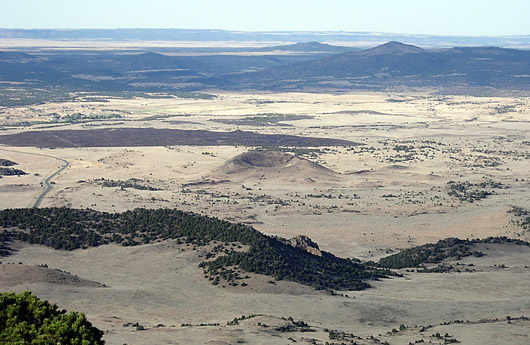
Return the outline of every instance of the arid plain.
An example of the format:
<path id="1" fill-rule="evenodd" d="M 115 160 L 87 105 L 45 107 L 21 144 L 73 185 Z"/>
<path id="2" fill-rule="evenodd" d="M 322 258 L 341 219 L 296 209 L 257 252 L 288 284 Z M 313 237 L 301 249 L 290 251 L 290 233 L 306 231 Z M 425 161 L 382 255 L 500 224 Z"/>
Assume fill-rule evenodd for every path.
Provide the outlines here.
<path id="1" fill-rule="evenodd" d="M 281 141 L 267 147 L 236 145 L 179 145 L 108 147 L 62 147 L 0 146 L 0 158 L 14 160 L 27 175 L 0 178 L 0 208 L 32 207 L 45 188 L 46 179 L 68 163 L 67 167 L 51 180 L 51 190 L 43 197 L 40 206 L 65 206 L 115 212 L 138 208 L 177 208 L 248 224 L 265 233 L 288 238 L 301 234 L 309 236 L 322 249 L 343 257 L 376 260 L 395 251 L 451 237 L 475 239 L 501 235 L 529 241 L 530 236 L 514 223 L 513 206 L 530 209 L 530 98 L 453 96 L 411 91 L 390 93 L 214 93 L 213 99 L 88 97 L 83 101 L 56 103 L 0 109 L 5 135 L 44 130 L 53 138 L 54 131 L 135 128 L 202 130 L 221 132 L 243 131 L 352 141 L 351 145 L 306 147 L 283 146 Z M 510 245 L 480 245 L 486 256 L 465 258 L 457 263 L 474 268 L 468 272 L 438 273 L 401 272 L 405 276 L 374 282 L 374 288 L 335 297 L 289 281 L 269 283 L 267 277 L 253 276 L 247 288 L 211 285 L 197 266 L 204 252 L 171 242 L 130 247 L 111 245 L 69 252 L 17 243 L 19 251 L 2 259 L 0 288 L 19 291 L 26 289 L 65 308 L 83 310 L 98 328 L 108 331 L 104 338 L 110 344 L 232 344 L 236 343 L 269 344 L 344 342 L 406 344 L 422 341 L 443 344 L 455 339 L 465 344 L 527 344 L 530 340 L 529 321 L 521 316 L 530 316 L 530 299 L 525 288 L 530 284 L 529 247 Z M 290 331 L 282 333 L 275 328 L 292 323 L 287 317 L 306 322 L 313 332 Z M 75 122 L 60 121 L 78 114 L 99 117 Z M 252 315 L 236 325 L 226 325 L 233 318 Z M 331 339 L 329 330 L 338 330 L 342 339 Z M 142 324 L 145 331 L 124 325 Z"/>

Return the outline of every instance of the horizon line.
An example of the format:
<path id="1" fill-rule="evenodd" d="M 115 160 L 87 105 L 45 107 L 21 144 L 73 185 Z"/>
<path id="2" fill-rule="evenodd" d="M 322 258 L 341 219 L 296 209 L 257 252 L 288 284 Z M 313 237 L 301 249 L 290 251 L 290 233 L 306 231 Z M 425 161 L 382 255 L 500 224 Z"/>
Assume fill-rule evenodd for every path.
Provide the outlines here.
<path id="1" fill-rule="evenodd" d="M 289 33 L 303 33 L 322 34 L 326 33 L 339 34 L 347 34 L 376 35 L 399 35 L 421 37 L 467 37 L 474 38 L 487 37 L 491 38 L 514 37 L 530 37 L 530 34 L 517 34 L 495 35 L 479 35 L 457 34 L 425 34 L 413 33 L 395 32 L 373 31 L 358 31 L 336 30 L 251 30 L 216 29 L 212 28 L 183 28 L 173 27 L 175 28 L 151 27 L 147 28 L 143 27 L 126 27 L 104 28 L 91 27 L 79 28 L 31 28 L 9 27 L 0 27 L 0 30 L 11 30 L 30 31 L 37 30 L 60 31 L 72 31 L 95 30 L 107 31 L 110 30 L 166 30 L 199 31 L 214 31 L 236 33 L 251 33 L 266 34 Z"/>

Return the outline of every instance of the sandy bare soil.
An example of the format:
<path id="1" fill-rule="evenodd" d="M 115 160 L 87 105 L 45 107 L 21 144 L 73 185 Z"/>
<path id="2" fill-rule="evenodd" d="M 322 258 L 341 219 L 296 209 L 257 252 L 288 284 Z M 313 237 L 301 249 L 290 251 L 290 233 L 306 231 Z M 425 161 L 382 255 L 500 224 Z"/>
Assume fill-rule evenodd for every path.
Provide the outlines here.
<path id="1" fill-rule="evenodd" d="M 512 223 L 511 205 L 530 208 L 530 98 L 485 98 L 430 95 L 426 93 L 396 94 L 299 94 L 223 93 L 213 100 L 167 99 L 110 99 L 106 102 L 56 103 L 0 110 L 5 125 L 13 125 L 21 121 L 41 122 L 28 127 L 6 126 L 1 134 L 11 134 L 29 130 L 82 129 L 121 127 L 142 127 L 224 131 L 242 130 L 263 133 L 331 138 L 362 142 L 364 146 L 307 148 L 295 152 L 308 161 L 275 160 L 234 168 L 234 157 L 257 148 L 239 146 L 194 146 L 63 148 L 0 147 L 0 157 L 12 160 L 29 175 L 0 178 L 0 208 L 30 207 L 43 189 L 42 181 L 63 166 L 60 157 L 71 164 L 53 180 L 53 187 L 40 206 L 88 207 L 106 211 L 121 211 L 138 207 L 175 207 L 252 225 L 265 233 L 287 237 L 303 234 L 313 239 L 321 248 L 341 256 L 376 259 L 396 250 L 448 237 L 477 238 L 502 235 L 528 240 L 530 236 Z M 65 307 L 82 310 L 100 327 L 110 332 L 104 336 L 109 344 L 166 344 L 233 344 L 239 341 L 256 344 L 307 342 L 301 338 L 332 342 L 324 328 L 352 332 L 363 339 L 347 338 L 361 344 L 373 344 L 368 335 L 393 344 L 408 344 L 422 339 L 440 344 L 446 341 L 430 335 L 447 333 L 465 344 L 528 344 L 530 333 L 529 321 L 515 317 L 530 316 L 530 302 L 525 291 L 530 278 L 528 248 L 515 247 L 489 248 L 486 257 L 462 260 L 466 264 L 473 263 L 477 272 L 442 274 L 405 273 L 405 277 L 377 282 L 374 289 L 348 293 L 349 298 L 322 294 L 296 284 L 282 282 L 273 287 L 264 277 L 256 277 L 253 292 L 211 286 L 197 267 L 200 253 L 168 243 L 130 248 L 111 246 L 62 253 L 46 248 L 22 246 L 16 254 L 1 261 L 19 263 L 21 268 L 45 264 L 107 287 L 75 286 L 42 281 L 12 284 L 0 279 L 2 289 L 22 290 L 26 288 Z M 118 113 L 123 118 L 70 124 L 49 124 L 53 113 L 63 116 L 81 112 L 90 115 Z M 308 323 L 316 332 L 279 332 L 265 325 L 284 324 L 289 316 Z M 455 184 L 477 192 L 489 192 L 485 198 L 468 200 L 450 192 Z M 103 181 L 128 182 L 151 188 L 103 187 Z M 227 321 L 251 313 L 260 315 L 228 327 Z M 140 331 L 122 325 L 138 322 L 148 330 Z M 408 329 L 392 333 L 402 323 Z M 434 325 L 420 333 L 421 326 Z M 455 320 L 470 321 L 442 325 Z"/>

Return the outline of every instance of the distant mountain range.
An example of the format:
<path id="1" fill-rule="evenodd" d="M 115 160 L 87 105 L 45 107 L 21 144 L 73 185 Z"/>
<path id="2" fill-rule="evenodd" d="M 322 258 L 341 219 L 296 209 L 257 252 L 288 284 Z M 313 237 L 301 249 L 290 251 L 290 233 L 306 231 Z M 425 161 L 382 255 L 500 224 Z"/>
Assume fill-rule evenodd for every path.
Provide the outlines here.
<path id="1" fill-rule="evenodd" d="M 486 90 L 490 93 L 513 90 L 530 91 L 530 50 L 522 50 L 492 47 L 460 47 L 437 49 L 426 49 L 411 45 L 393 41 L 372 48 L 363 50 L 311 42 L 265 48 L 249 48 L 244 51 L 182 54 L 167 49 L 161 52 L 81 50 L 62 50 L 0 51 L 0 81 L 4 87 L 12 84 L 21 87 L 57 88 L 69 91 L 160 91 L 169 90 L 194 91 L 212 88 L 234 90 L 249 89 L 278 91 L 283 90 L 316 91 L 320 90 L 339 91 L 356 89 L 389 90 L 426 87 L 466 93 L 470 90 Z"/>
<path id="2" fill-rule="evenodd" d="M 256 32 L 219 30 L 177 29 L 46 29 L 35 29 L 31 30 L 0 28 L 0 38 L 19 38 L 49 40 L 111 40 L 134 41 L 204 41 L 215 42 L 222 41 L 245 42 L 275 42 L 279 44 L 283 43 L 306 42 L 334 42 L 341 45 L 364 47 L 375 46 L 390 41 L 399 41 L 424 47 L 485 46 L 514 47 L 530 47 L 530 35 L 508 36 L 441 36 L 401 34 L 370 32 L 322 31 L 309 31 L 303 32 L 295 31 Z"/>
<path id="3" fill-rule="evenodd" d="M 440 88 L 463 87 L 485 87 L 499 89 L 530 90 L 530 51 L 490 47 L 461 47 L 446 49 L 427 50 L 418 47 L 397 42 L 389 42 L 377 47 L 359 52 L 351 52 L 333 55 L 315 60 L 273 67 L 262 71 L 229 77 L 228 80 L 240 87 L 270 89 L 291 89 L 324 88 L 347 89 L 364 88 L 381 90 L 396 87 L 433 87 Z"/>

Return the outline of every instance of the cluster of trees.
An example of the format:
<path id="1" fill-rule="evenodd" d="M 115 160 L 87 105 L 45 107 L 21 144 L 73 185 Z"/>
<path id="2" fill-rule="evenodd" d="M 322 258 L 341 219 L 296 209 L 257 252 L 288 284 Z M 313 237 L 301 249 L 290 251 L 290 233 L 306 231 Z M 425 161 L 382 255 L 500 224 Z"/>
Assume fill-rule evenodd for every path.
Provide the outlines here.
<path id="1" fill-rule="evenodd" d="M 31 209 L 8 209 L 0 211 L 0 227 L 7 228 L 15 227 L 19 230 L 4 230 L 3 235 L 8 239 L 16 239 L 34 244 L 40 244 L 52 247 L 56 249 L 65 249 L 70 250 L 98 245 L 109 241 L 103 239 L 100 233 L 111 233 L 113 230 L 108 222 L 102 222 L 96 213 L 90 211 L 76 210 L 69 210 L 65 208 L 49 209 L 42 209 L 35 208 Z"/>
<path id="2" fill-rule="evenodd" d="M 130 188 L 139 190 L 158 191 L 161 189 L 157 188 L 139 183 L 137 182 L 142 182 L 142 180 L 136 178 L 132 178 L 124 181 L 120 180 L 116 180 L 108 179 L 100 178 L 102 179 L 95 179 L 94 181 L 99 184 L 103 187 L 118 187 L 122 189 Z"/>
<path id="3" fill-rule="evenodd" d="M 229 243 L 248 246 L 247 251 L 225 250 L 214 259 L 203 261 L 201 265 L 209 275 L 230 279 L 240 279 L 238 275 L 226 269 L 233 266 L 242 270 L 271 276 L 278 280 L 285 279 L 312 286 L 318 289 L 359 290 L 371 286 L 363 280 L 383 278 L 396 274 L 388 270 L 379 268 L 356 260 L 340 258 L 324 251 L 321 256 L 313 255 L 302 249 L 293 247 L 285 240 L 265 235 L 249 226 L 227 222 L 219 219 L 173 209 L 137 209 L 120 213 L 108 213 L 85 209 L 55 208 L 29 208 L 0 210 L 0 227 L 17 229 L 5 232 L 6 236 L 29 242 L 67 250 L 90 247 L 113 242 L 120 243 L 125 246 L 174 239 L 199 246 L 205 246 L 214 241 L 228 245 Z M 218 283 L 220 279 L 213 279 Z"/>
<path id="4" fill-rule="evenodd" d="M 296 147 L 274 146 L 265 146 L 254 149 L 257 151 L 278 151 L 282 152 L 293 153 L 294 155 L 311 159 L 318 159 L 321 154 L 329 153 L 335 151 L 335 150 L 328 148 L 318 148 Z"/>
<path id="5" fill-rule="evenodd" d="M 514 214 L 517 218 L 520 218 L 513 222 L 524 230 L 529 231 L 530 231 L 530 210 L 519 207 L 513 207 L 509 212 Z"/>
<path id="6" fill-rule="evenodd" d="M 371 286 L 364 280 L 373 280 L 397 274 L 388 270 L 382 270 L 370 265 L 356 260 L 340 258 L 326 252 L 322 252 L 322 256 L 316 256 L 302 249 L 296 248 L 276 238 L 261 234 L 247 243 L 250 247 L 248 251 L 243 252 L 231 250 L 227 255 L 218 256 L 215 260 L 205 261 L 200 264 L 210 276 L 222 276 L 227 267 L 235 267 L 250 272 L 271 276 L 278 281 L 284 279 L 301 283 L 319 289 L 354 290 L 361 290 Z"/>
<path id="7" fill-rule="evenodd" d="M 251 314 L 247 316 L 245 315 L 240 316 L 242 317 L 237 317 L 232 320 L 227 322 L 227 325 L 239 325 L 239 321 L 243 321 L 244 320 L 253 318 L 259 316 L 263 316 L 263 314 Z"/>
<path id="8" fill-rule="evenodd" d="M 448 181 L 449 191 L 449 195 L 458 199 L 461 201 L 467 201 L 471 203 L 485 198 L 488 196 L 496 193 L 492 191 L 485 190 L 485 188 L 500 189 L 505 189 L 510 187 L 498 182 L 490 181 L 486 181 L 479 183 L 474 184 L 467 181 L 462 182 Z"/>
<path id="9" fill-rule="evenodd" d="M 474 255 L 472 256 L 480 257 L 484 255 L 482 252 L 473 250 L 473 245 L 480 244 L 501 244 L 510 243 L 518 245 L 523 245 L 530 246 L 530 243 L 522 240 L 514 239 L 503 236 L 498 237 L 490 237 L 483 239 L 464 240 L 456 238 L 447 238 L 439 241 L 433 244 L 427 244 L 407 249 L 400 252 L 380 259 L 378 263 L 379 267 L 396 269 L 407 268 L 417 268 L 428 263 L 439 263 L 446 259 L 452 258 L 458 260 L 464 257 Z M 425 270 L 421 272 L 438 272 L 441 270 L 446 270 L 446 267 L 439 267 L 433 270 Z"/>
<path id="10" fill-rule="evenodd" d="M 349 333 L 341 331 L 335 330 L 324 329 L 324 331 L 327 331 L 330 340 L 350 340 L 356 338 L 356 337 L 353 333 Z M 350 343 L 354 343 L 353 341 Z"/>
<path id="11" fill-rule="evenodd" d="M 34 296 L 28 291 L 19 294 L 13 293 L 0 293 L 0 343 L 5 344 L 68 344 L 101 345 L 105 343 L 102 339 L 103 332 L 93 326 L 82 313 L 60 310 L 55 306 Z"/>
<path id="12" fill-rule="evenodd" d="M 27 173 L 21 170 L 13 168 L 11 168 L 12 166 L 17 165 L 17 163 L 13 161 L 6 159 L 0 158 L 0 178 L 3 176 L 15 176 L 26 175 Z"/>
<path id="13" fill-rule="evenodd" d="M 95 114 L 89 114 L 75 113 L 73 114 L 69 114 L 62 117 L 58 117 L 52 122 L 59 123 L 74 123 L 82 121 L 93 120 L 99 120 L 120 119 L 124 117 L 119 114 L 107 114 L 103 115 Z"/>
<path id="14" fill-rule="evenodd" d="M 407 249 L 400 252 L 380 259 L 378 265 L 382 267 L 395 269 L 417 267 L 427 263 L 438 263 L 448 258 L 452 258 L 459 259 L 463 257 L 473 255 L 481 257 L 482 253 L 470 250 L 471 241 L 454 238 L 448 238 L 439 241 L 433 244 L 427 244 Z"/>
<path id="15" fill-rule="evenodd" d="M 161 240 L 182 238 L 188 243 L 199 245 L 205 245 L 214 240 L 225 242 L 247 242 L 259 232 L 249 227 L 174 209 L 137 209 L 120 213 L 114 213 L 100 212 L 88 209 L 54 208 L 22 208 L 0 210 L 0 227 L 7 228 L 19 228 L 5 233 L 14 238 L 34 244 L 40 244 L 59 249 L 71 250 L 92 247 L 113 242 L 120 243 L 125 246 L 156 242 Z"/>
<path id="16" fill-rule="evenodd" d="M 13 161 L 6 159 L 0 158 L 0 166 L 6 167 L 10 166 L 17 165 L 17 163 Z"/>
<path id="17" fill-rule="evenodd" d="M 0 234 L 0 257 L 9 255 L 11 249 L 8 244 L 9 243 L 11 238 L 7 232 L 3 232 L 1 233 Z"/>
<path id="18" fill-rule="evenodd" d="M 291 317 L 287 318 L 288 319 L 282 318 L 287 321 L 289 321 L 288 322 L 280 326 L 275 327 L 274 330 L 278 332 L 316 332 L 316 330 L 312 329 L 307 323 L 301 320 L 297 321 L 295 320 Z"/>
<path id="19" fill-rule="evenodd" d="M 490 237 L 483 239 L 474 239 L 470 241 L 473 243 L 496 244 L 504 244 L 509 243 L 513 244 L 518 245 L 530 246 L 530 242 L 529 242 L 522 240 L 511 238 L 504 236 L 499 236 L 497 237 Z"/>
<path id="20" fill-rule="evenodd" d="M 68 92 L 55 88 L 17 88 L 9 86 L 2 86 L 0 89 L 0 106 L 7 107 L 23 106 L 33 104 L 43 104 L 48 101 L 57 102 L 73 100 L 73 97 Z"/>
<path id="21" fill-rule="evenodd" d="M 0 167 L 0 177 L 3 176 L 17 176 L 24 175 L 28 174 L 26 172 L 19 169 L 3 167 Z"/>
<path id="22" fill-rule="evenodd" d="M 310 119 L 314 117 L 309 115 L 282 114 L 274 113 L 264 113 L 253 116 L 249 116 L 239 119 L 215 119 L 211 121 L 227 124 L 245 125 L 264 126 L 292 126 L 284 121 L 294 121 L 299 120 Z"/>

